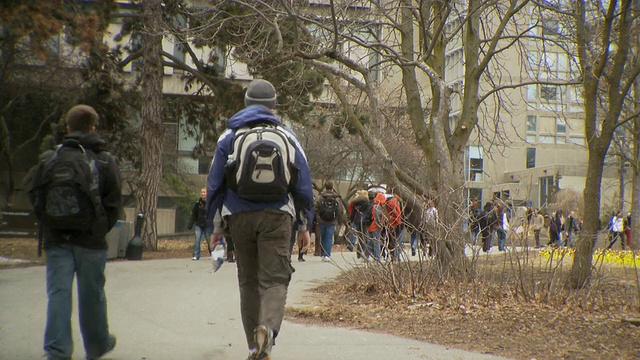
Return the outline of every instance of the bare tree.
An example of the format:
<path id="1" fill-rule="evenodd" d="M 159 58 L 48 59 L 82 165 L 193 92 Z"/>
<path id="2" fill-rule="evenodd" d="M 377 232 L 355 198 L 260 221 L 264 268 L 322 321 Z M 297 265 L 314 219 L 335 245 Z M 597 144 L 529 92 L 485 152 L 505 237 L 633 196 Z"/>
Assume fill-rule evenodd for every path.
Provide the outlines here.
<path id="1" fill-rule="evenodd" d="M 454 230 L 464 208 L 463 194 L 464 182 L 463 159 L 466 145 L 477 124 L 480 105 L 501 90 L 500 83 L 488 90 L 480 85 L 500 66 L 495 66 L 495 56 L 510 48 L 523 33 L 513 21 L 528 1 L 511 1 L 507 3 L 473 2 L 464 5 L 453 2 L 446 3 L 434 1 L 382 1 L 331 2 L 329 8 L 321 15 L 308 11 L 307 7 L 295 8 L 283 0 L 281 5 L 287 15 L 299 23 L 298 37 L 300 44 L 295 54 L 325 73 L 336 99 L 366 145 L 376 155 L 387 183 L 399 191 L 410 207 L 422 208 L 422 203 L 416 193 L 434 193 L 447 230 Z M 401 93 L 396 102 L 397 106 L 405 107 L 415 140 L 426 159 L 428 188 L 412 179 L 398 164 L 382 141 L 384 135 L 380 130 L 386 122 L 385 114 L 392 108 L 389 97 L 375 79 L 378 73 L 401 76 Z M 460 90 L 462 102 L 459 116 L 451 116 L 451 87 L 445 82 L 446 52 L 457 40 L 465 53 L 464 85 Z M 436 252 L 444 275 L 464 275 L 465 266 L 462 237 L 459 232 L 452 231 L 438 243 Z M 350 47 L 364 49 L 366 54 L 349 53 Z M 360 114 L 364 114 L 371 123 L 363 124 Z"/>
<path id="2" fill-rule="evenodd" d="M 580 288 L 587 284 L 591 276 L 593 243 L 597 235 L 601 196 L 601 186 L 604 160 L 616 129 L 636 116 L 623 116 L 625 102 L 630 100 L 630 93 L 640 70 L 640 62 L 637 55 L 633 55 L 632 48 L 637 45 L 637 40 L 630 35 L 638 30 L 637 10 L 633 8 L 631 0 L 609 2 L 591 1 L 575 1 L 570 8 L 558 7 L 549 8 L 547 4 L 540 4 L 567 20 L 575 30 L 575 47 L 582 77 L 582 91 L 584 99 L 584 117 L 586 136 L 589 151 L 586 183 L 584 192 L 585 210 L 584 230 L 579 239 L 572 269 L 570 283 L 573 288 Z"/>

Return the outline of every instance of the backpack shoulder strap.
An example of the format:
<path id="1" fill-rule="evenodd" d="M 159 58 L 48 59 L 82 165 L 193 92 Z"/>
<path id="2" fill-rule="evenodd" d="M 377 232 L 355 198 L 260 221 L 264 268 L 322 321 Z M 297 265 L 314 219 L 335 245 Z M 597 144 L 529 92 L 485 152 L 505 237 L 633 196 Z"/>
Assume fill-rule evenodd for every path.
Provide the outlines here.
<path id="1" fill-rule="evenodd" d="M 108 161 L 109 153 L 103 152 L 96 153 L 92 150 L 88 150 L 84 152 L 87 163 L 89 165 L 91 182 L 90 183 L 90 196 L 95 208 L 97 217 L 101 217 L 106 216 L 106 211 L 102 205 L 100 185 L 101 181 L 101 177 L 97 162 L 99 160 L 104 161 L 104 160 Z"/>

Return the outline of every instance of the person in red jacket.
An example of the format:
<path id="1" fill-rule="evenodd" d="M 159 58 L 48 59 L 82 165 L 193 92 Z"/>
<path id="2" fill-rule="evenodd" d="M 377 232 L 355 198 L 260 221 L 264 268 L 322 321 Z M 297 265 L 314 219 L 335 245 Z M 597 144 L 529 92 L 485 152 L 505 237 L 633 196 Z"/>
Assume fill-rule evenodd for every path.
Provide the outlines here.
<path id="1" fill-rule="evenodd" d="M 396 194 L 386 200 L 385 204 L 386 212 L 388 215 L 387 229 L 388 239 L 388 250 L 392 261 L 399 261 L 402 250 L 401 231 L 402 233 L 402 209 L 398 195 Z"/>
<path id="2" fill-rule="evenodd" d="M 385 225 L 385 220 L 383 215 L 384 211 L 383 207 L 386 201 L 385 195 L 382 193 L 374 193 L 373 198 L 373 205 L 371 209 L 372 215 L 371 217 L 372 221 L 366 228 L 367 232 L 367 242 L 365 250 L 365 258 L 367 261 L 370 255 L 376 260 L 380 261 L 381 251 L 381 231 Z"/>

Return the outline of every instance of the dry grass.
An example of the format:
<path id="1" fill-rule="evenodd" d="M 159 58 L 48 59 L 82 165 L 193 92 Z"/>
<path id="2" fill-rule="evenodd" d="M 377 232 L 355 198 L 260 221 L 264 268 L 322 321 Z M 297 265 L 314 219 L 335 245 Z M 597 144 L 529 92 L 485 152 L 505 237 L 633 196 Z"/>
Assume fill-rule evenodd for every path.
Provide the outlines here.
<path id="1" fill-rule="evenodd" d="M 600 269 L 590 289 L 576 293 L 565 289 L 563 281 L 570 266 L 559 266 L 554 274 L 555 281 L 546 269 L 548 265 L 544 259 L 529 259 L 529 270 L 517 277 L 510 265 L 514 260 L 506 254 L 477 259 L 477 273 L 472 282 L 462 284 L 457 282 L 431 281 L 419 291 L 411 291 L 411 271 L 415 281 L 421 278 L 438 279 L 431 268 L 395 271 L 396 282 L 404 284 L 399 292 L 393 292 L 381 275 L 392 270 L 379 264 L 377 269 L 355 268 L 344 274 L 338 279 L 316 288 L 318 302 L 315 306 L 302 309 L 288 309 L 288 315 L 294 320 L 311 323 L 321 323 L 392 334 L 482 353 L 487 353 L 518 359 L 640 359 L 640 328 L 622 320 L 639 317 L 638 290 L 634 271 L 614 266 Z M 522 289 L 521 280 L 536 285 L 526 286 Z"/>

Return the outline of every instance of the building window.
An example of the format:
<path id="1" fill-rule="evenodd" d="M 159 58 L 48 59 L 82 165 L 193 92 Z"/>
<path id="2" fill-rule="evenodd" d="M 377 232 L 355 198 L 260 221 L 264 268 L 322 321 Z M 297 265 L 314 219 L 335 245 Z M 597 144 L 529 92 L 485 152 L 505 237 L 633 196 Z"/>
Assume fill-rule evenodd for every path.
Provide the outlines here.
<path id="1" fill-rule="evenodd" d="M 527 85 L 526 88 L 526 92 L 527 100 L 533 101 L 537 100 L 537 89 L 536 85 Z"/>
<path id="2" fill-rule="evenodd" d="M 544 144 L 554 144 L 555 142 L 555 136 L 546 134 L 547 135 L 540 135 L 539 138 L 539 143 Z"/>
<path id="3" fill-rule="evenodd" d="M 526 168 L 528 169 L 530 168 L 535 168 L 536 148 L 527 148 Z"/>
<path id="4" fill-rule="evenodd" d="M 468 175 L 467 179 L 470 181 L 479 182 L 483 181 L 483 163 L 482 148 L 475 146 L 469 146 L 468 149 Z"/>
<path id="5" fill-rule="evenodd" d="M 578 145 L 585 145 L 585 138 L 581 136 L 571 136 L 569 140 L 569 144 L 570 143 Z"/>
<path id="6" fill-rule="evenodd" d="M 558 20 L 554 19 L 543 19 L 542 28 L 542 36 L 556 36 L 560 34 L 560 24 Z"/>
<path id="7" fill-rule="evenodd" d="M 571 86 L 569 87 L 568 88 L 568 94 L 569 102 L 574 103 L 582 104 L 583 100 L 582 93 L 582 89 L 579 87 L 575 86 Z"/>
<path id="8" fill-rule="evenodd" d="M 557 99 L 557 87 L 553 86 L 541 86 L 541 90 L 540 95 L 541 99 L 544 99 L 548 101 L 553 101 Z"/>
<path id="9" fill-rule="evenodd" d="M 468 188 L 467 191 L 467 195 L 468 203 L 471 203 L 472 200 L 477 200 L 481 208 L 483 203 L 482 200 L 482 189 L 480 188 Z"/>
<path id="10" fill-rule="evenodd" d="M 526 127 L 527 132 L 533 132 L 533 133 L 537 132 L 537 116 L 533 115 L 528 115 L 527 118 L 527 129 Z"/>
<path id="11" fill-rule="evenodd" d="M 566 129 L 567 125 L 566 124 L 566 120 L 562 118 L 557 118 L 556 121 L 556 133 L 559 134 L 566 134 Z"/>
<path id="12" fill-rule="evenodd" d="M 539 200 L 540 207 L 546 207 L 549 196 L 551 196 L 554 190 L 554 176 L 539 177 Z"/>

